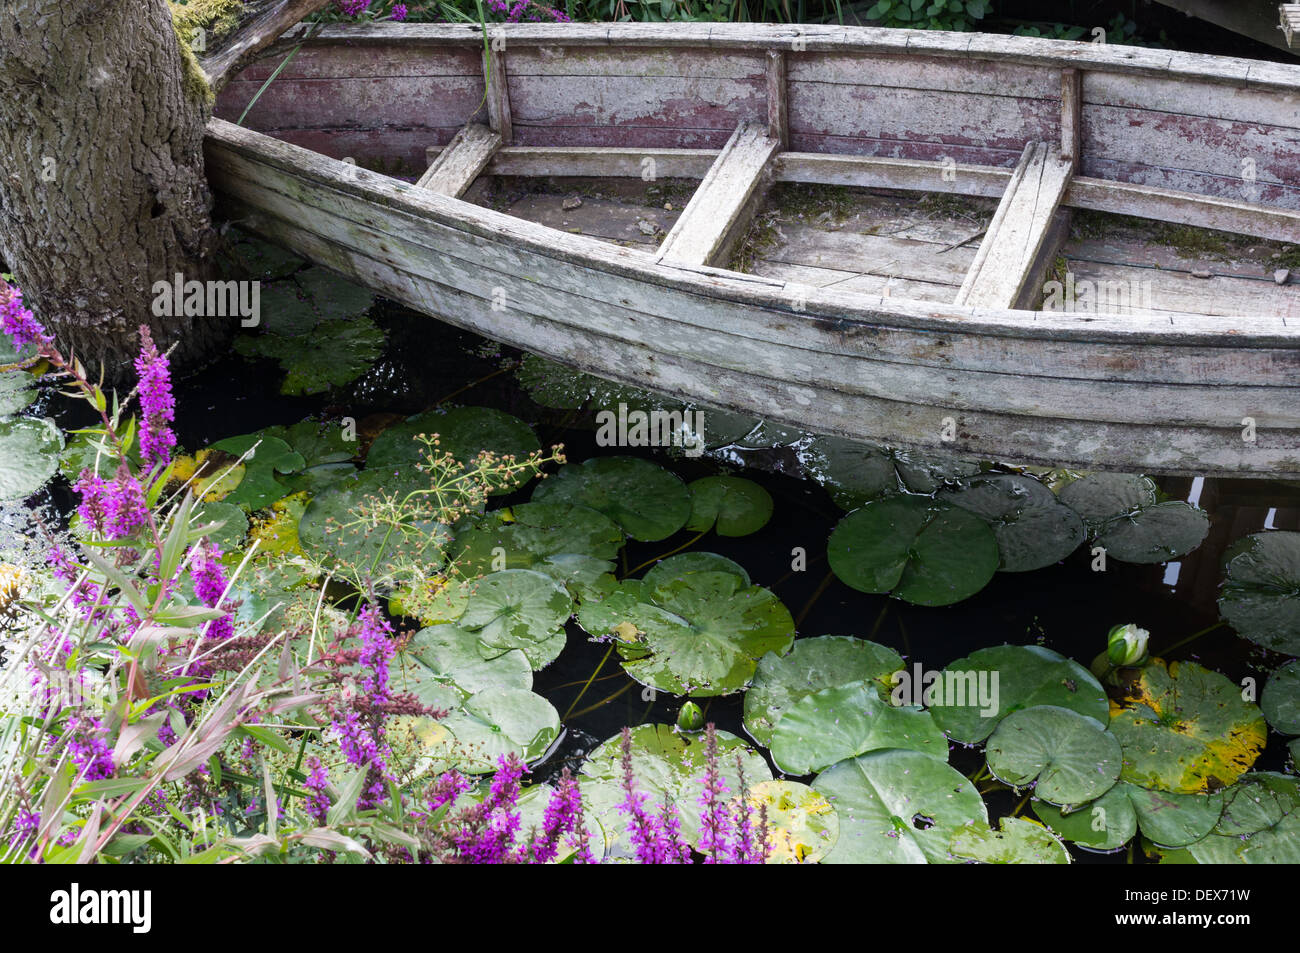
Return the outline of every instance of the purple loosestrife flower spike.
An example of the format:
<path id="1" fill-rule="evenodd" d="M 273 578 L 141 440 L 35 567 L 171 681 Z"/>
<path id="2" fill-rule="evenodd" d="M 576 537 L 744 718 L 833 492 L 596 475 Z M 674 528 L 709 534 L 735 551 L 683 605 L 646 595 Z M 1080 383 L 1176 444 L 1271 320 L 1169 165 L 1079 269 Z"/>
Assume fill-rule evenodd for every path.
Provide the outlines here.
<path id="1" fill-rule="evenodd" d="M 705 863 L 725 863 L 734 859 L 734 849 L 730 841 L 730 817 L 726 806 L 729 789 L 722 778 L 718 763 L 717 738 L 714 724 L 710 722 L 705 729 L 706 761 L 706 774 L 701 780 L 703 788 L 698 801 L 703 808 L 698 848 L 705 856 Z"/>
<path id="2" fill-rule="evenodd" d="M 111 749 L 105 739 L 103 725 L 99 720 L 89 716 L 82 716 L 68 726 L 69 738 L 69 749 L 73 763 L 81 774 L 81 778 L 86 781 L 100 780 L 112 777 L 115 770 Z"/>
<path id="3" fill-rule="evenodd" d="M 404 21 L 408 14 L 408 10 L 406 4 L 402 3 L 395 3 L 392 8 L 390 16 L 392 20 L 399 22 Z"/>
<path id="4" fill-rule="evenodd" d="M 662 864 L 667 851 L 663 838 L 663 831 L 657 819 L 645 809 L 646 795 L 636 790 L 633 772 L 630 729 L 625 727 L 621 737 L 622 757 L 622 785 L 625 796 L 618 809 L 628 817 L 628 830 L 639 864 Z"/>
<path id="5" fill-rule="evenodd" d="M 106 481 L 89 470 L 84 470 L 75 488 L 81 497 L 79 512 L 85 522 L 108 539 L 117 540 L 128 538 L 149 521 L 143 488 L 125 465 L 120 463 L 114 481 Z"/>
<path id="6" fill-rule="evenodd" d="M 0 279 L 0 325 L 13 341 L 15 348 L 22 349 L 34 343 L 42 354 L 53 347 L 53 339 L 45 330 L 30 310 L 23 305 L 23 292 L 18 288 Z"/>
<path id="7" fill-rule="evenodd" d="M 170 454 L 177 441 L 171 427 L 175 414 L 168 357 L 159 353 L 147 325 L 140 325 L 141 352 L 133 364 L 139 378 L 139 399 L 143 418 L 140 433 L 140 456 L 146 470 L 158 464 L 165 465 L 170 461 Z"/>
<path id="8" fill-rule="evenodd" d="M 319 759 L 313 756 L 307 763 L 310 772 L 303 786 L 310 792 L 305 801 L 305 808 L 308 814 L 320 825 L 324 825 L 332 802 L 328 793 L 328 776 L 327 771 Z"/>
<path id="9" fill-rule="evenodd" d="M 209 541 L 195 552 L 191 565 L 190 572 L 195 594 L 202 603 L 210 608 L 219 608 L 221 598 L 227 588 L 227 581 L 219 561 L 222 553 L 219 547 Z M 211 640 L 224 641 L 234 636 L 233 624 L 230 615 L 226 615 L 208 622 L 205 636 Z"/>

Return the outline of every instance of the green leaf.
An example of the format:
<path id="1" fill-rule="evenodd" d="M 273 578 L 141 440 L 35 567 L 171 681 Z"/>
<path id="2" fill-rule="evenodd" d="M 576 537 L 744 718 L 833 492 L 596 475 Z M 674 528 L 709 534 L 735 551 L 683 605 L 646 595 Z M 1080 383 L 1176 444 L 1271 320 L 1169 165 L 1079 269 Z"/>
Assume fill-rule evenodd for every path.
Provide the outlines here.
<path id="1" fill-rule="evenodd" d="M 749 802 L 756 814 L 765 807 L 771 848 L 767 863 L 819 863 L 833 847 L 839 836 L 839 821 L 835 810 L 824 796 L 807 785 L 783 779 L 775 779 L 758 783 L 750 788 Z"/>
<path id="2" fill-rule="evenodd" d="M 1260 702 L 1261 709 L 1268 723 L 1279 732 L 1288 735 L 1300 735 L 1300 660 L 1293 660 L 1280 668 L 1271 675 L 1263 690 Z"/>
<path id="3" fill-rule="evenodd" d="M 480 652 L 484 658 L 491 658 L 514 649 L 522 650 L 536 671 L 555 660 L 565 643 L 564 624 L 572 613 L 572 600 L 565 588 L 545 574 L 529 570 L 504 570 L 486 576 L 478 582 L 458 623 L 462 628 L 474 632 L 478 639 Z"/>
<path id="4" fill-rule="evenodd" d="M 986 751 L 990 771 L 1000 780 L 1017 788 L 1035 782 L 1034 795 L 1050 803 L 1061 805 L 1078 805 L 1098 798 L 1110 788 L 1120 776 L 1122 757 L 1120 743 L 1101 722 L 1068 709 L 1052 706 L 1036 706 L 1009 714 L 1000 722 L 988 741 Z"/>
<path id="5" fill-rule="evenodd" d="M 935 725 L 929 713 L 915 707 L 895 706 L 881 699 L 874 682 L 857 681 L 806 695 L 790 707 L 776 724 L 770 747 L 773 760 L 779 770 L 791 775 L 804 775 L 823 770 L 838 762 L 878 749 L 899 748 L 921 751 L 946 760 L 948 755 L 947 739 Z"/>
<path id="6" fill-rule="evenodd" d="M 1012 712 L 1037 706 L 1064 707 L 1104 723 L 1109 718 L 1109 705 L 1104 688 L 1086 668 L 1060 654 L 1041 646 L 1008 646 L 980 649 L 949 664 L 939 678 L 933 698 L 923 701 L 931 710 L 937 723 L 952 740 L 966 745 L 984 741 L 1002 719 Z M 986 713 L 978 702 L 980 684 L 989 686 L 996 712 Z M 915 694 L 920 686 L 910 685 Z"/>
<path id="7" fill-rule="evenodd" d="M 531 499 L 536 502 L 569 503 L 586 505 L 603 513 L 620 525 L 629 536 L 642 541 L 657 541 L 672 535 L 684 526 L 691 513 L 691 493 L 678 477 L 663 468 L 640 458 L 621 456 L 592 458 L 581 464 L 569 464 L 538 484 Z"/>
<path id="8" fill-rule="evenodd" d="M 986 824 L 972 824 L 962 828 L 954 834 L 950 844 L 951 853 L 956 857 L 981 863 L 1000 864 L 1069 864 L 1071 860 L 1068 850 L 1050 831 L 1035 822 L 1020 817 L 1003 817 L 1000 821 L 1000 831 L 995 831 Z"/>
<path id="9" fill-rule="evenodd" d="M 1043 568 L 1065 559 L 1084 541 L 1086 534 L 1083 521 L 1073 509 L 1061 503 L 1050 489 L 1036 479 L 1015 474 L 995 474 L 966 479 L 956 488 L 940 492 L 939 498 L 977 514 L 989 524 L 997 539 L 1000 557 L 999 570 L 1007 572 L 1023 572 Z"/>
<path id="10" fill-rule="evenodd" d="M 20 412 L 35 400 L 37 393 L 33 376 L 20 368 L 0 371 L 0 416 L 9 416 Z"/>
<path id="11" fill-rule="evenodd" d="M 0 419 L 0 501 L 20 500 L 38 491 L 58 470 L 60 453 L 64 447 L 62 431 L 50 420 L 34 418 Z"/>
<path id="12" fill-rule="evenodd" d="M 964 600 L 984 587 L 996 572 L 999 560 L 997 540 L 986 524 L 977 516 L 947 503 L 914 496 L 898 495 L 871 502 L 841 519 L 828 540 L 828 560 L 835 575 L 849 586 L 867 593 L 888 593 L 909 603 L 930 606 L 947 605 Z"/>
<path id="13" fill-rule="evenodd" d="M 1124 759 L 1122 778 L 1144 787 L 1177 793 L 1213 792 L 1233 784 L 1253 764 L 1265 744 L 1267 728 L 1260 708 L 1242 699 L 1241 689 L 1227 678 L 1191 662 L 1164 663 L 1154 659 L 1145 666 L 1113 707 L 1109 727 L 1123 745 Z"/>
<path id="14" fill-rule="evenodd" d="M 861 680 L 870 680 L 878 694 L 887 697 L 892 684 L 891 675 L 903 667 L 903 660 L 893 649 L 855 637 L 826 635 L 814 638 L 799 638 L 788 654 L 769 653 L 760 659 L 751 688 L 745 693 L 744 722 L 746 730 L 759 744 L 770 747 L 775 728 L 785 713 L 801 699 L 820 690 L 837 687 Z"/>
<path id="15" fill-rule="evenodd" d="M 245 458 L 243 477 L 233 491 L 224 497 L 222 501 L 252 510 L 260 509 L 288 495 L 288 488 L 276 479 L 275 473 L 287 474 L 302 469 L 305 465 L 303 458 L 282 440 L 258 432 L 224 439 L 213 444 L 211 448 L 239 457 L 251 450 L 251 455 Z"/>
<path id="16" fill-rule="evenodd" d="M 449 555 L 463 575 L 471 576 L 501 568 L 533 569 L 546 559 L 560 554 L 582 554 L 602 560 L 611 560 L 616 557 L 624 542 L 624 535 L 618 525 L 597 511 L 585 506 L 560 503 L 526 503 L 463 519 L 455 526 L 455 541 Z"/>
<path id="17" fill-rule="evenodd" d="M 470 464 L 484 451 L 498 457 L 512 455 L 521 461 L 541 448 L 536 436 L 528 425 L 510 414 L 488 407 L 458 407 L 445 412 L 435 410 L 416 415 L 381 432 L 369 449 L 366 459 L 366 469 L 403 467 L 425 462 L 427 451 L 424 444 L 415 439 L 418 434 L 438 435 L 437 454 L 449 454 L 459 463 Z M 516 476 L 510 485 L 494 489 L 494 493 L 506 493 L 521 486 L 528 478 L 526 472 Z"/>
<path id="18" fill-rule="evenodd" d="M 736 537 L 749 535 L 763 528 L 771 518 L 774 506 L 771 496 L 763 487 L 749 480 L 727 476 L 699 478 L 688 485 L 692 495 L 692 511 L 685 528 L 699 533 L 715 528 L 719 536 Z"/>
<path id="19" fill-rule="evenodd" d="M 953 835 L 968 824 L 989 822 L 983 801 L 971 782 L 941 759 L 919 752 L 898 749 L 871 752 L 840 763 L 817 776 L 812 786 L 834 806 L 840 822 L 840 837 L 823 863 L 955 863 L 949 849 Z"/>
<path id="20" fill-rule="evenodd" d="M 1224 555 L 1225 581 L 1218 600 L 1220 614 L 1240 635 L 1271 650 L 1289 655 L 1300 655 L 1300 532 L 1269 531 L 1248 536 L 1234 543 Z"/>

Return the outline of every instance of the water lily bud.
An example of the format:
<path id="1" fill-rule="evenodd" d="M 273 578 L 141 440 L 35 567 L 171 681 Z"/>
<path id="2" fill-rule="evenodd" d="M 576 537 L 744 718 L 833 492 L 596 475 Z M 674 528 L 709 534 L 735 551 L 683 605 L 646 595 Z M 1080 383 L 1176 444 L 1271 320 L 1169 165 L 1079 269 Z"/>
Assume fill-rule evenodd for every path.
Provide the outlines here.
<path id="1" fill-rule="evenodd" d="M 1149 632 L 1130 623 L 1113 627 L 1108 636 L 1107 658 L 1115 666 L 1138 664 L 1146 658 Z"/>
<path id="2" fill-rule="evenodd" d="M 701 708 L 695 703 L 687 700 L 681 707 L 677 720 L 677 726 L 684 731 L 698 731 L 704 726 L 704 714 Z"/>

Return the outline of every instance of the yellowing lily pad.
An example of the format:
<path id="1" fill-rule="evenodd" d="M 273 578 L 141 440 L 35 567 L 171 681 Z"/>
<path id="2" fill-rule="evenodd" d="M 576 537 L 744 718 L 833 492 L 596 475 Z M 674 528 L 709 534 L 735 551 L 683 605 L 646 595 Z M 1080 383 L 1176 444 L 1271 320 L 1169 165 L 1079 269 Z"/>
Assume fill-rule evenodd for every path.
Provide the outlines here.
<path id="1" fill-rule="evenodd" d="M 1003 864 L 1069 864 L 1071 860 L 1068 849 L 1051 831 L 1039 824 L 1025 818 L 1005 817 L 1000 820 L 1000 830 L 994 831 L 988 824 L 973 824 L 956 831 L 949 847 L 955 857 L 980 863 Z"/>
<path id="2" fill-rule="evenodd" d="M 238 461 L 238 455 L 211 448 L 205 448 L 192 455 L 183 455 L 174 459 L 171 472 L 171 479 L 182 484 L 188 482 L 193 493 L 202 502 L 221 502 L 238 487 L 245 474 L 245 464 Z"/>
<path id="3" fill-rule="evenodd" d="M 1233 784 L 1252 766 L 1266 742 L 1267 727 L 1259 707 L 1242 699 L 1240 688 L 1224 676 L 1191 662 L 1169 662 L 1153 658 L 1126 689 L 1123 699 L 1111 703 L 1110 730 L 1119 738 L 1124 754 L 1123 778 L 1143 787 L 1178 793 L 1212 793 Z"/>
<path id="4" fill-rule="evenodd" d="M 759 782 L 752 786 L 749 793 L 749 800 L 756 816 L 765 808 L 771 849 L 767 862 L 777 864 L 797 864 L 818 863 L 832 849 L 838 837 L 839 823 L 835 810 L 824 796 L 806 784 L 780 779 Z"/>

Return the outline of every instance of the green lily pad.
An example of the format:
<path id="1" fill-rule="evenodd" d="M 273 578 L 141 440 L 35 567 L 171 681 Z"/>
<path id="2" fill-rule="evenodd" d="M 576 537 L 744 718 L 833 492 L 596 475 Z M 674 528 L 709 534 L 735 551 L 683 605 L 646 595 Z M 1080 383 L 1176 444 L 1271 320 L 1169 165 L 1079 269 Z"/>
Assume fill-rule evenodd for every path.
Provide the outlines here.
<path id="1" fill-rule="evenodd" d="M 895 749 L 871 752 L 837 764 L 816 777 L 812 787 L 827 798 L 836 811 L 841 826 L 838 840 L 822 863 L 949 863 L 957 861 L 948 850 L 953 836 L 967 824 L 989 822 L 984 802 L 970 781 L 940 758 L 919 752 Z"/>
<path id="2" fill-rule="evenodd" d="M 467 697 L 459 709 L 438 720 L 417 716 L 400 716 L 389 721 L 389 733 L 397 743 L 418 745 L 419 756 L 413 774 L 419 776 L 453 769 L 469 774 L 487 774 L 496 770 L 499 758 L 513 754 L 527 762 L 535 761 L 544 755 L 561 735 L 561 723 L 555 708 L 543 697 L 531 691 L 517 688 L 490 688 Z"/>
<path id="3" fill-rule="evenodd" d="M 1155 658 L 1142 668 L 1136 680 L 1125 688 L 1125 697 L 1113 704 L 1110 727 L 1124 748 L 1123 778 L 1143 787 L 1178 793 L 1210 793 L 1229 786 L 1251 767 L 1265 744 L 1267 729 L 1260 708 L 1243 700 L 1240 688 L 1227 678 L 1192 662 L 1162 662 Z"/>
<path id="4" fill-rule="evenodd" d="M 1220 614 L 1240 635 L 1271 650 L 1289 655 L 1300 655 L 1300 532 L 1269 531 L 1248 536 L 1234 543 L 1225 554 L 1225 581 L 1218 600 Z"/>
<path id="5" fill-rule="evenodd" d="M 526 654 L 517 650 L 504 652 L 487 659 L 479 652 L 479 634 L 456 625 L 445 624 L 426 627 L 417 632 L 403 648 L 401 654 L 419 663 L 434 677 L 451 682 L 470 695 L 492 688 L 532 689 L 533 671 Z"/>
<path id="6" fill-rule="evenodd" d="M 739 563 L 718 554 L 702 551 L 693 551 L 675 555 L 659 561 L 646 572 L 641 582 L 648 590 L 691 573 L 704 572 L 722 572 L 734 574 L 740 581 L 742 586 L 751 586 L 751 580 L 748 573 Z"/>
<path id="7" fill-rule="evenodd" d="M 41 418 L 0 419 L 0 501 L 20 500 L 36 492 L 59 470 L 59 455 L 64 448 L 63 434 L 51 420 Z"/>
<path id="8" fill-rule="evenodd" d="M 1139 828 L 1148 842 L 1165 849 L 1177 849 L 1199 842 L 1215 829 L 1224 807 L 1224 795 L 1182 794 L 1154 791 L 1121 780 L 1100 798 L 1069 813 L 1044 802 L 1034 802 L 1035 813 L 1054 830 L 1070 841 L 1093 850 L 1108 851 L 1117 849 L 1129 841 Z"/>
<path id="9" fill-rule="evenodd" d="M 582 554 L 559 554 L 546 557 L 533 565 L 534 569 L 549 576 L 564 587 L 576 602 L 604 599 L 618 587 L 618 581 L 614 574 L 615 565 L 612 560 L 605 560 Z"/>
<path id="10" fill-rule="evenodd" d="M 789 654 L 770 653 L 761 658 L 751 687 L 745 696 L 744 723 L 747 731 L 761 746 L 770 747 L 775 729 L 786 712 L 801 699 L 816 692 L 862 680 L 870 680 L 878 694 L 886 698 L 892 685 L 891 675 L 903 667 L 903 659 L 892 649 L 869 641 L 848 636 L 827 635 L 814 638 L 798 638 Z"/>
<path id="11" fill-rule="evenodd" d="M 200 526 L 211 523 L 221 523 L 221 526 L 209 534 L 209 538 L 226 553 L 239 549 L 249 528 L 249 521 L 242 508 L 227 502 L 205 502 L 196 504 L 191 519 L 191 526 Z"/>
<path id="12" fill-rule="evenodd" d="M 278 478 L 291 492 L 307 491 L 314 495 L 330 485 L 352 476 L 357 470 L 350 460 L 357 452 L 357 442 L 344 439 L 343 428 L 337 423 L 320 422 L 312 419 L 306 419 L 290 426 L 272 426 L 261 432 L 266 436 L 280 438 L 304 459 L 304 467 L 295 473 Z"/>
<path id="13" fill-rule="evenodd" d="M 116 459 L 110 443 L 104 437 L 87 433 L 69 433 L 67 437 L 66 444 L 59 457 L 58 470 L 71 482 L 75 483 L 84 470 L 93 470 L 97 476 L 107 479 L 116 471 Z M 138 470 L 140 466 L 138 441 L 133 441 L 127 453 L 127 459 L 132 468 Z"/>
<path id="14" fill-rule="evenodd" d="M 1185 555 L 1200 545 L 1209 530 L 1209 517 L 1204 511 L 1179 501 L 1158 502 L 1155 484 L 1145 476 L 1093 472 L 1061 489 L 1060 500 L 1080 513 L 1095 543 L 1105 549 L 1108 556 L 1125 562 L 1138 563 L 1162 563 Z"/>
<path id="15" fill-rule="evenodd" d="M 930 606 L 951 605 L 979 592 L 991 579 L 999 566 L 998 543 L 993 533 L 978 516 L 950 504 L 921 497 L 898 495 L 871 502 L 841 519 L 828 540 L 828 560 L 835 575 L 852 588 L 869 593 L 887 593 L 912 604 Z"/>
<path id="16" fill-rule="evenodd" d="M 366 459 L 366 469 L 404 467 L 424 463 L 428 452 L 424 444 L 415 438 L 420 434 L 438 435 L 437 454 L 449 454 L 460 464 L 470 464 L 481 454 L 487 452 L 497 458 L 512 456 L 522 461 L 540 449 L 536 436 L 528 425 L 514 416 L 492 408 L 467 406 L 454 408 L 445 412 L 434 410 L 416 415 L 381 432 L 370 447 Z M 509 482 L 493 488 L 493 494 L 506 493 L 518 488 L 528 479 L 524 472 L 512 477 Z"/>
<path id="17" fill-rule="evenodd" d="M 1260 707 L 1268 723 L 1279 732 L 1288 735 L 1300 735 L 1300 660 L 1293 660 L 1280 668 L 1271 675 L 1261 695 Z"/>
<path id="18" fill-rule="evenodd" d="M 1071 862 L 1070 854 L 1064 844 L 1046 828 L 1030 820 L 1016 817 L 1003 817 L 1000 821 L 1000 830 L 995 831 L 986 824 L 974 824 L 966 826 L 955 833 L 950 844 L 950 850 L 954 857 L 975 862 L 997 864 L 1067 864 Z"/>
<path id="19" fill-rule="evenodd" d="M 1273 772 L 1251 772 L 1242 776 L 1240 780 L 1221 794 L 1222 811 L 1217 820 L 1216 832 L 1226 835 L 1247 836 L 1275 827 L 1300 808 L 1300 778 Z"/>
<path id="20" fill-rule="evenodd" d="M 322 321 L 326 321 L 353 317 L 367 311 L 374 303 L 375 295 L 366 288 L 324 268 L 312 267 L 296 274 L 293 279 L 303 291 Z"/>
<path id="21" fill-rule="evenodd" d="M 902 451 L 835 437 L 819 436 L 801 454 L 805 471 L 826 487 L 833 500 L 844 510 L 854 510 L 871 501 L 903 491 L 929 495 L 950 482 L 979 472 L 978 465 L 943 454 L 933 454 L 917 451 Z"/>
<path id="22" fill-rule="evenodd" d="M 759 484 L 739 477 L 716 476 L 698 479 L 689 484 L 692 497 L 692 511 L 685 528 L 695 532 L 702 532 L 715 528 L 719 536 L 729 537 L 747 536 L 763 528 L 772 516 L 774 505 L 770 494 Z"/>
<path id="23" fill-rule="evenodd" d="M 1013 646 L 1007 645 L 980 649 L 948 665 L 935 684 L 943 686 L 930 701 L 922 700 L 931 710 L 936 722 L 952 740 L 966 745 L 984 741 L 1004 717 L 1015 711 L 1043 705 L 1066 708 L 1104 723 L 1110 715 L 1105 689 L 1087 669 L 1070 659 L 1042 646 Z M 987 715 L 977 702 L 982 678 L 993 699 L 997 711 Z"/>
<path id="24" fill-rule="evenodd" d="M 682 837 L 693 845 L 698 840 L 702 810 L 699 799 L 706 770 L 706 751 L 704 734 L 699 733 L 681 734 L 668 724 L 643 724 L 632 728 L 632 769 L 637 789 L 647 795 L 648 806 L 657 810 L 666 796 L 680 811 Z M 737 760 L 739 755 L 746 785 L 751 789 L 773 778 L 765 760 L 741 739 L 720 729 L 716 734 L 719 773 L 726 788 L 735 796 L 741 789 Z M 607 783 L 612 787 L 621 782 L 621 736 L 615 735 L 594 749 L 581 768 L 582 794 L 587 795 L 589 782 Z M 626 821 L 612 804 L 594 805 L 593 814 L 606 829 L 625 830 Z M 614 803 L 622 799 L 620 791 Z"/>
<path id="25" fill-rule="evenodd" d="M 1095 543 L 1105 549 L 1108 556 L 1129 563 L 1160 563 L 1181 557 L 1197 548 L 1209 532 L 1209 515 L 1204 511 L 1179 501 L 1166 501 L 1142 509 L 1134 516 L 1121 517 L 1109 523 L 1095 539 Z"/>
<path id="26" fill-rule="evenodd" d="M 252 451 L 244 460 L 243 477 L 233 491 L 223 498 L 224 502 L 241 506 L 251 511 L 265 507 L 289 494 L 290 489 L 277 479 L 276 474 L 291 474 L 305 467 L 305 460 L 283 440 L 259 432 L 224 439 L 213 444 L 211 449 L 222 451 L 236 457 Z"/>
<path id="27" fill-rule="evenodd" d="M 947 739 L 935 725 L 930 714 L 916 707 L 899 707 L 882 700 L 873 682 L 857 681 L 806 695 L 790 707 L 776 724 L 770 747 L 773 760 L 779 770 L 788 774 L 803 775 L 823 770 L 838 762 L 870 751 L 888 748 L 903 748 L 925 752 L 946 760 L 948 755 Z"/>
<path id="28" fill-rule="evenodd" d="M 431 572 L 442 565 L 444 548 L 451 538 L 446 525 L 431 519 L 419 519 L 384 532 L 373 530 L 362 520 L 364 507 L 374 507 L 382 497 L 403 495 L 423 483 L 426 478 L 412 470 L 395 472 L 366 470 L 326 488 L 309 503 L 299 524 L 299 540 L 304 551 L 323 566 L 360 568 L 368 572 L 372 566 L 379 575 L 387 571 L 398 558 L 426 560 Z"/>
<path id="29" fill-rule="evenodd" d="M 642 541 L 657 541 L 672 535 L 684 526 L 691 513 L 691 493 L 679 478 L 665 469 L 640 458 L 621 456 L 591 458 L 581 464 L 569 464 L 538 484 L 531 498 L 536 502 L 569 503 L 587 505 L 605 514 L 619 524 L 630 537 Z"/>
<path id="30" fill-rule="evenodd" d="M 1074 510 L 1059 501 L 1051 490 L 1036 479 L 1014 474 L 993 474 L 963 480 L 957 488 L 940 492 L 939 498 L 975 513 L 989 523 L 997 539 L 1000 556 L 999 570 L 1007 572 L 1023 572 L 1043 568 L 1065 559 L 1084 541 L 1086 533 L 1083 521 Z"/>
<path id="31" fill-rule="evenodd" d="M 626 632 L 636 637 L 618 636 L 618 647 L 625 671 L 639 683 L 676 695 L 713 696 L 732 693 L 748 686 L 755 672 L 758 659 L 768 652 L 785 653 L 794 641 L 794 624 L 788 610 L 772 592 L 759 586 L 745 586 L 740 578 L 729 572 L 692 572 L 652 587 L 639 586 L 617 591 L 591 609 L 587 603 L 579 611 L 579 623 L 596 638 Z"/>
<path id="32" fill-rule="evenodd" d="M 20 412 L 34 401 L 37 393 L 34 378 L 22 369 L 0 370 L 0 416 L 8 416 Z"/>
<path id="33" fill-rule="evenodd" d="M 754 784 L 750 789 L 749 800 L 755 814 L 766 808 L 770 850 L 767 863 L 794 864 L 816 863 L 822 860 L 835 844 L 839 833 L 838 816 L 828 800 L 808 785 L 782 779 L 775 779 Z"/>
<path id="34" fill-rule="evenodd" d="M 455 528 L 455 542 L 450 554 L 461 574 L 470 576 L 502 568 L 533 569 L 548 558 L 564 554 L 578 554 L 604 561 L 615 559 L 624 542 L 624 535 L 620 527 L 602 513 L 585 506 L 562 503 L 524 503 L 460 520 Z"/>
<path id="35" fill-rule="evenodd" d="M 1110 788 L 1120 776 L 1122 756 L 1119 741 L 1107 731 L 1104 723 L 1066 708 L 1051 706 L 1036 706 L 1011 713 L 1000 722 L 988 741 L 986 751 L 990 771 L 1003 782 L 1018 788 L 1033 782 L 1035 796 L 1050 803 L 1061 805 L 1078 805 L 1098 798 Z"/>
<path id="36" fill-rule="evenodd" d="M 477 635 L 481 656 L 489 658 L 517 649 L 524 653 L 535 671 L 553 662 L 566 643 L 564 624 L 572 613 L 572 600 L 565 588 L 546 574 L 528 570 L 504 570 L 486 576 L 476 584 L 458 624 Z"/>
<path id="37" fill-rule="evenodd" d="M 1120 781 L 1099 798 L 1068 812 L 1055 805 L 1036 800 L 1031 803 L 1035 814 L 1054 831 L 1068 841 L 1098 852 L 1118 851 L 1137 834 L 1137 815 L 1129 795 L 1129 789 L 1135 786 Z"/>
<path id="38" fill-rule="evenodd" d="M 1111 520 L 1124 516 L 1130 516 L 1157 502 L 1157 490 L 1153 481 L 1142 475 L 1096 472 L 1067 484 L 1059 493 L 1060 500 L 1074 509 L 1085 521 L 1089 534 L 1096 537 Z"/>

